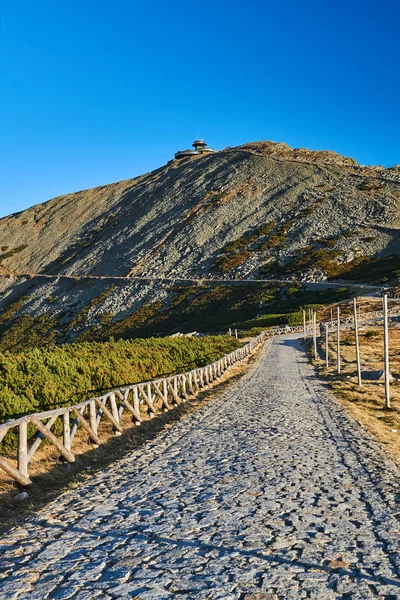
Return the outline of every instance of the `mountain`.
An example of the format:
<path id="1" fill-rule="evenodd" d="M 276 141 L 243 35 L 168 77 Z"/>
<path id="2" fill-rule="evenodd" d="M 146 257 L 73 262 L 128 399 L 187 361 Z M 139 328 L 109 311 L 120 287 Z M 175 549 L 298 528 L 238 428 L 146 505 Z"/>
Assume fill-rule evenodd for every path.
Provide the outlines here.
<path id="1" fill-rule="evenodd" d="M 133 179 L 59 197 L 0 220 L 0 249 L 2 325 L 5 329 L 18 318 L 47 320 L 51 339 L 72 339 L 88 328 L 98 329 L 128 318 L 144 323 L 148 312 L 164 314 L 176 300 L 177 293 L 171 280 L 212 278 L 229 279 L 261 279 L 273 277 L 313 281 L 336 279 L 381 283 L 398 275 L 400 240 L 400 168 L 366 167 L 333 152 L 293 149 L 283 143 L 255 142 L 217 152 L 173 161 L 150 173 Z M 111 277 L 131 277 L 170 278 L 164 283 Z"/>

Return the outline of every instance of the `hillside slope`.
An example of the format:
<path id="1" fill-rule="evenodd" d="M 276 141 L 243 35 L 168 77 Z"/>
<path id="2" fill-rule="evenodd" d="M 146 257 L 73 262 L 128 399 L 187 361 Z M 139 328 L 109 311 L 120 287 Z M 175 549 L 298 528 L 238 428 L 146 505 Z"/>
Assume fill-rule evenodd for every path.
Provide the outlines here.
<path id="1" fill-rule="evenodd" d="M 224 150 L 214 154 L 175 161 L 138 178 L 59 197 L 0 220 L 0 263 L 3 274 L 38 274 L 85 276 L 149 276 L 176 278 L 209 276 L 234 279 L 296 276 L 300 280 L 321 280 L 338 277 L 379 281 L 386 272 L 391 276 L 399 267 L 397 257 L 400 247 L 400 168 L 360 167 L 355 161 L 330 152 L 312 152 L 270 142 L 258 142 Z M 92 313 L 108 314 L 108 319 L 119 319 L 155 300 L 164 301 L 172 290 L 151 283 L 100 281 L 49 280 L 19 277 L 1 279 L 3 308 L 13 303 L 12 314 L 57 315 L 74 329 L 74 322 L 83 312 L 86 321 Z M 365 257 L 372 257 L 375 270 L 365 269 Z"/>

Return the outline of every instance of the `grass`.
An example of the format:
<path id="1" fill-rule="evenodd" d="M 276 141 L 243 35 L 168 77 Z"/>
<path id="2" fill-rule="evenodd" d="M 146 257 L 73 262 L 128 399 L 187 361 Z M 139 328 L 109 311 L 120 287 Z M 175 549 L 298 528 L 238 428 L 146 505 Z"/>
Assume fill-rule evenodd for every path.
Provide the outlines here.
<path id="1" fill-rule="evenodd" d="M 365 380 L 359 388 L 356 375 L 354 332 L 349 332 L 346 336 L 343 332 L 344 339 L 348 338 L 349 343 L 341 346 L 341 375 L 337 376 L 336 369 L 337 356 L 336 349 L 336 335 L 331 335 L 329 348 L 332 365 L 327 368 L 319 361 L 321 372 L 329 382 L 339 400 L 352 416 L 364 425 L 370 432 L 386 449 L 400 466 L 400 382 L 391 382 L 391 410 L 385 408 L 384 380 L 375 381 Z M 383 368 L 383 329 L 381 324 L 360 328 L 360 349 L 362 370 L 371 371 L 376 371 Z M 390 366 L 392 374 L 396 376 L 400 376 L 400 355 L 398 350 L 400 343 L 400 329 L 391 328 L 389 332 L 390 344 Z M 322 346 L 325 353 L 325 346 L 323 341 Z"/>

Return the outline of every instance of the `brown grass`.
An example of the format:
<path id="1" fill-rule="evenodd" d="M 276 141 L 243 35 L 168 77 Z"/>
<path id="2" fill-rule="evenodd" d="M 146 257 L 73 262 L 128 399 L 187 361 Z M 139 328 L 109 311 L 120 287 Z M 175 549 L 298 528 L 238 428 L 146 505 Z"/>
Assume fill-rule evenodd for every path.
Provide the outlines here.
<path id="1" fill-rule="evenodd" d="M 323 361 L 318 360 L 320 371 L 329 381 L 338 399 L 350 414 L 363 425 L 390 454 L 396 463 L 400 466 L 400 383 L 396 381 L 391 382 L 390 388 L 391 394 L 391 409 L 386 409 L 385 404 L 384 380 L 374 381 L 365 380 L 360 388 L 358 384 L 356 366 L 356 354 L 353 329 L 347 332 L 342 331 L 342 339 L 348 337 L 349 345 L 341 345 L 341 376 L 337 375 L 336 335 L 331 333 L 329 342 L 330 364 L 329 368 L 325 367 Z M 383 328 L 381 320 L 375 325 L 360 327 L 360 343 L 361 369 L 367 371 L 377 371 L 383 368 Z M 400 330 L 392 326 L 389 330 L 390 350 L 390 371 L 396 377 L 400 377 Z M 367 336 L 370 331 L 377 332 L 377 336 L 371 337 Z M 325 354 L 325 344 L 323 339 L 322 348 Z"/>
<path id="2" fill-rule="evenodd" d="M 19 523 L 23 517 L 33 513 L 65 491 L 72 489 L 88 479 L 96 472 L 136 450 L 170 427 L 176 422 L 186 418 L 212 400 L 217 398 L 240 378 L 257 359 L 262 349 L 262 346 L 240 364 L 235 365 L 207 390 L 203 390 L 197 397 L 167 412 L 158 413 L 154 419 L 149 419 L 142 413 L 144 420 L 140 427 L 133 427 L 129 415 L 124 414 L 120 424 L 127 427 L 121 436 L 115 436 L 110 425 L 103 421 L 99 434 L 106 441 L 94 450 L 85 433 L 80 427 L 75 437 L 72 450 L 77 460 L 71 465 L 60 462 L 58 452 L 54 447 L 42 444 L 30 464 L 30 476 L 34 484 L 28 491 L 30 497 L 26 503 L 18 504 L 13 501 L 18 489 L 14 481 L 9 478 L 6 473 L 0 471 L 0 530 Z"/>

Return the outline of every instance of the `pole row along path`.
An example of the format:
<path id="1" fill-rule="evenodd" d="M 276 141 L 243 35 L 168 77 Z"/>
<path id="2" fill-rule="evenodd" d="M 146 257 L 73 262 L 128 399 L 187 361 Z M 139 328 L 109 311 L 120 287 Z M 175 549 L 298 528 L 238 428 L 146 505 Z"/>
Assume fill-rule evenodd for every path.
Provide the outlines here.
<path id="1" fill-rule="evenodd" d="M 251 370 L 225 393 L 141 448 L 63 495 L 16 528 L 6 533 L 0 541 L 1 561 L 0 597 L 35 600 L 70 598 L 76 600 L 137 598 L 142 600 L 169 599 L 272 600 L 308 598 L 319 600 L 380 598 L 388 600 L 400 599 L 400 530 L 396 497 L 400 482 L 399 471 L 361 427 L 351 419 L 319 383 L 296 335 L 270 340 Z"/>

